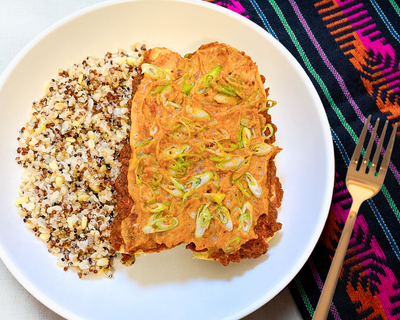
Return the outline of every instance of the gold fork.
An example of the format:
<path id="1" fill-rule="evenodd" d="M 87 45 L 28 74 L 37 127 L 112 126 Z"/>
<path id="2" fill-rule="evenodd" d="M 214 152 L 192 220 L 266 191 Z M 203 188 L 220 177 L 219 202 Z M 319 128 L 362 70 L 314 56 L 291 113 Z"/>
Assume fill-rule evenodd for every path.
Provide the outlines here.
<path id="1" fill-rule="evenodd" d="M 353 199 L 352 205 L 341 236 L 330 268 L 312 320 L 325 320 L 328 314 L 333 296 L 346 252 L 359 208 L 364 201 L 376 195 L 381 188 L 386 174 L 397 130 L 397 123 L 395 125 L 382 162 L 378 171 L 377 164 L 388 124 L 387 120 L 385 124 L 376 150 L 371 164 L 369 167 L 369 159 L 375 136 L 379 122 L 379 117 L 377 120 L 366 150 L 361 164 L 359 166 L 359 161 L 371 116 L 369 116 L 365 124 L 350 162 L 346 178 L 346 186 Z"/>

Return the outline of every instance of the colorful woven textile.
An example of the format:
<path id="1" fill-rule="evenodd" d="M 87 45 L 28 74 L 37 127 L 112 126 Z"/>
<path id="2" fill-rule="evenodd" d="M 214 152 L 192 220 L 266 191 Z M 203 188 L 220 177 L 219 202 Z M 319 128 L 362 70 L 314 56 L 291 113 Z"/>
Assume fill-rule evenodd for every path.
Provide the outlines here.
<path id="1" fill-rule="evenodd" d="M 287 48 L 303 67 L 312 81 L 323 103 L 329 122 L 335 149 L 336 179 L 332 204 L 328 220 L 320 240 L 308 261 L 290 285 L 290 290 L 304 319 L 311 319 L 314 311 L 352 201 L 345 185 L 347 167 L 367 115 L 372 114 L 372 124 L 378 116 L 392 125 L 400 120 L 400 2 L 396 0 L 252 0 L 211 0 L 216 4 L 230 9 L 260 25 Z M 342 270 L 328 319 L 400 319 L 400 132 L 398 132 L 390 166 L 381 192 L 361 206 Z"/>

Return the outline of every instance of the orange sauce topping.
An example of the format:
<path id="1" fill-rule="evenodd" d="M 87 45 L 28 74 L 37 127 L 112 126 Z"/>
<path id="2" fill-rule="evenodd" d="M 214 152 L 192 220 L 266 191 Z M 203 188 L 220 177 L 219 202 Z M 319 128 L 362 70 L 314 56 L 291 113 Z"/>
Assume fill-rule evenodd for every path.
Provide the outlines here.
<path id="1" fill-rule="evenodd" d="M 268 160 L 278 152 L 279 148 L 265 143 L 266 120 L 260 113 L 276 103 L 268 99 L 257 66 L 247 55 L 227 45 L 214 42 L 200 47 L 195 53 L 183 58 L 179 54 L 164 48 L 153 48 L 147 52 L 142 68 L 144 77 L 132 102 L 130 143 L 132 150 L 128 174 L 128 191 L 134 203 L 131 215 L 123 221 L 121 227 L 125 251 L 130 253 L 149 252 L 157 245 L 164 244 L 166 249 L 185 243 L 194 243 L 197 250 L 208 249 L 211 253 L 221 249 L 228 253 L 237 251 L 242 244 L 256 237 L 253 229 L 260 215 L 268 213 L 269 195 L 266 184 Z"/>

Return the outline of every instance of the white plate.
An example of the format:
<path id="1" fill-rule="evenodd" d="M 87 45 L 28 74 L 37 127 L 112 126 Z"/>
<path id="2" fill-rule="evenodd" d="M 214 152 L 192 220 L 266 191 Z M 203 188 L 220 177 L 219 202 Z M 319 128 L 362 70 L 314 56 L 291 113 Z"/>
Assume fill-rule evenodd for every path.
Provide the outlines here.
<path id="1" fill-rule="evenodd" d="M 286 49 L 261 28 L 239 15 L 212 4 L 196 1 L 139 0 L 130 2 L 106 2 L 78 12 L 54 25 L 31 42 L 11 63 L 0 78 L 0 177 L 1 181 L 0 242 L 0 257 L 20 283 L 41 302 L 68 319 L 112 319 L 130 316 L 140 319 L 151 318 L 174 319 L 238 319 L 252 312 L 273 298 L 294 278 L 311 253 L 320 235 L 328 214 L 334 182 L 334 153 L 329 127 L 323 107 L 317 94 L 306 74 Z M 66 68 L 90 55 L 102 57 L 107 51 L 114 52 L 119 48 L 129 48 L 130 43 L 145 40 L 148 46 L 164 46 L 184 54 L 196 50 L 201 44 L 213 41 L 224 42 L 246 52 L 258 63 L 261 73 L 266 76 L 271 96 L 279 104 L 270 111 L 278 127 L 277 142 L 284 150 L 277 157 L 278 171 L 285 193 L 279 219 L 283 224 L 283 230 L 272 240 L 269 252 L 257 260 L 248 260 L 225 267 L 217 263 L 191 259 L 191 252 L 183 248 L 139 258 L 130 269 L 117 264 L 114 280 L 90 278 L 82 281 L 73 272 L 65 272 L 56 266 L 56 258 L 48 253 L 44 244 L 36 239 L 24 226 L 13 203 L 20 183 L 21 170 L 15 162 L 18 131 L 28 119 L 31 103 L 43 96 L 43 85 L 55 76 L 59 67 Z"/>

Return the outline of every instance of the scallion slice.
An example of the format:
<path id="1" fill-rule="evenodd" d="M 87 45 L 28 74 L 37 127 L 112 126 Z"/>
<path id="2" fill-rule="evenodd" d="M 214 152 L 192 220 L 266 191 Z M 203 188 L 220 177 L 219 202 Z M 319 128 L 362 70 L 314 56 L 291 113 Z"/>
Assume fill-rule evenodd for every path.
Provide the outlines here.
<path id="1" fill-rule="evenodd" d="M 248 169 L 250 165 L 251 159 L 253 157 L 249 156 L 251 157 L 246 158 L 240 165 L 233 173 L 231 177 L 231 183 L 233 184 L 241 178 Z"/>
<path id="2" fill-rule="evenodd" d="M 272 146 L 264 142 L 259 142 L 254 144 L 250 147 L 253 153 L 254 154 L 258 156 L 266 155 L 272 150 Z"/>
<path id="3" fill-rule="evenodd" d="M 234 237 L 230 240 L 227 243 L 224 250 L 226 252 L 224 253 L 229 253 L 236 248 L 240 244 L 240 240 L 241 240 L 239 236 L 235 236 L 237 237 Z"/>
<path id="4" fill-rule="evenodd" d="M 266 139 L 270 139 L 273 135 L 274 134 L 274 130 L 271 123 L 267 123 L 269 124 L 266 124 L 262 131 L 262 135 L 266 137 Z M 270 133 L 267 135 L 265 135 L 265 130 L 268 129 Z"/>
<path id="5" fill-rule="evenodd" d="M 248 172 L 246 172 L 245 177 L 246 180 L 248 184 L 250 191 L 258 198 L 260 198 L 262 195 L 262 189 L 257 182 L 257 180 Z"/>
<path id="6" fill-rule="evenodd" d="M 142 228 L 142 230 L 145 234 L 149 234 L 159 232 L 168 231 L 175 228 L 179 225 L 179 220 L 175 217 L 162 217 L 158 219 L 154 219 L 154 220 L 150 218 L 148 223 Z"/>
<path id="7" fill-rule="evenodd" d="M 201 205 L 198 210 L 196 218 L 195 238 L 201 238 L 204 234 L 205 231 L 208 227 L 212 218 L 211 213 L 208 207 L 208 205 Z"/>
<path id="8" fill-rule="evenodd" d="M 156 79 L 165 79 L 170 80 L 171 78 L 169 74 L 166 71 L 159 67 L 148 63 L 144 63 L 141 65 L 142 71 L 143 73 L 148 74 L 151 78 Z"/>
<path id="9" fill-rule="evenodd" d="M 253 207 L 249 201 L 247 201 L 243 206 L 243 207 L 241 210 L 241 214 L 239 219 L 239 223 L 238 230 L 242 230 L 248 233 L 250 230 L 252 226 Z"/>
<path id="10" fill-rule="evenodd" d="M 218 218 L 221 222 L 227 229 L 229 231 L 231 231 L 233 229 L 233 225 L 229 209 L 222 205 L 218 205 L 216 208 L 216 214 Z"/>
<path id="11" fill-rule="evenodd" d="M 210 120 L 211 118 L 210 114 L 203 109 L 197 106 L 193 107 L 192 106 L 188 104 L 186 107 L 186 111 L 194 117 L 198 119 L 205 120 Z"/>

